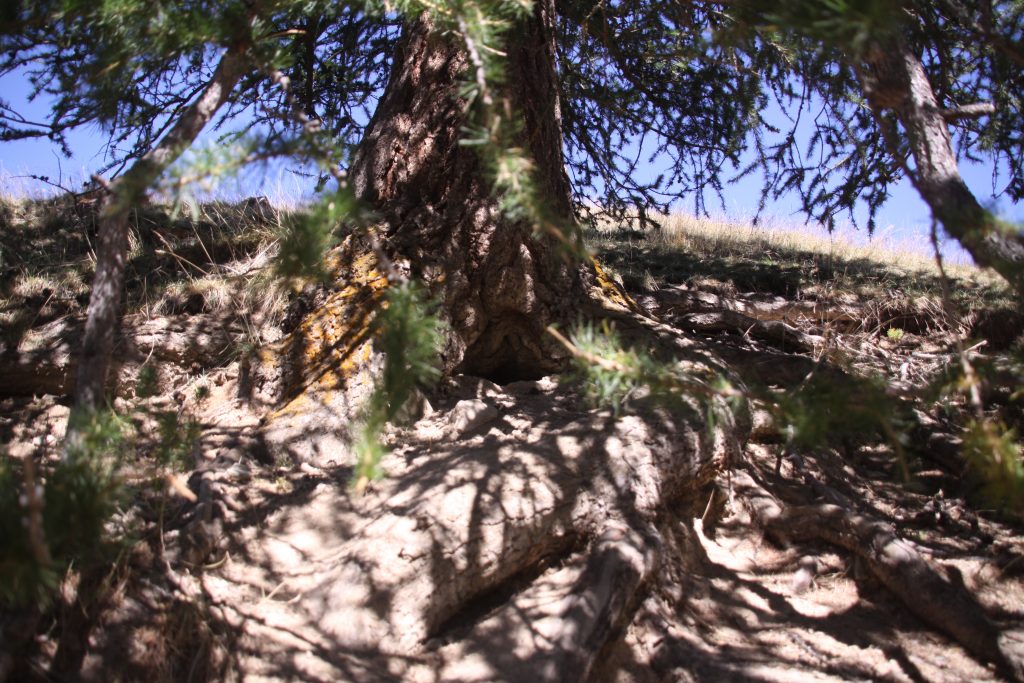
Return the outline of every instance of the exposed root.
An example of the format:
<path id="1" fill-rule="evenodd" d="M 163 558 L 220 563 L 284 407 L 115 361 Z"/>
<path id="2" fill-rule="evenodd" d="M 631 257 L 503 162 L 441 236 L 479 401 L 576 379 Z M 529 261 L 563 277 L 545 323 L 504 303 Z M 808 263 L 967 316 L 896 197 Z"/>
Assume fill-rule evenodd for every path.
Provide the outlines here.
<path id="1" fill-rule="evenodd" d="M 1008 651 L 999 627 L 991 621 L 974 598 L 965 588 L 950 581 L 925 560 L 917 550 L 880 521 L 836 504 L 785 506 L 764 488 L 748 473 L 740 471 L 733 476 L 733 485 L 768 533 L 782 543 L 792 540 L 821 540 L 855 553 L 865 564 L 872 574 L 916 615 L 928 624 L 951 637 L 980 659 L 996 664 L 1008 676 L 1019 681 L 1024 680 L 1024 661 Z"/>
<path id="2" fill-rule="evenodd" d="M 463 638 L 441 651 L 446 663 L 441 680 L 570 681 L 588 681 L 605 648 L 630 619 L 642 595 L 642 588 L 658 567 L 661 544 L 651 532 L 641 533 L 622 523 L 611 523 L 595 541 L 585 557 L 577 557 L 555 570 L 545 573 L 478 624 Z"/>
<path id="3" fill-rule="evenodd" d="M 187 369 L 202 370 L 221 364 L 230 359 L 245 331 L 237 319 L 211 314 L 150 318 L 141 314 L 124 317 L 115 344 L 115 364 L 108 383 L 114 386 L 116 393 L 123 394 L 133 389 L 140 368 L 148 363 L 169 365 Z M 47 394 L 66 395 L 72 387 L 78 364 L 77 347 L 84 324 L 84 316 L 64 318 L 31 330 L 13 346 L 0 340 L 0 374 L 5 378 L 0 387 L 0 396 L 14 396 Z M 160 381 L 161 386 L 174 386 L 172 381 Z"/>
<path id="4" fill-rule="evenodd" d="M 808 352 L 823 347 L 825 341 L 823 337 L 806 333 L 784 322 L 776 320 L 764 321 L 733 311 L 726 310 L 716 312 L 694 313 L 688 314 L 679 320 L 680 326 L 699 332 L 712 332 L 731 331 L 758 338 L 782 349 L 788 348 Z"/>
<path id="5" fill-rule="evenodd" d="M 657 568 L 660 544 L 656 536 L 644 535 L 622 525 L 612 525 L 596 540 L 588 564 L 563 612 L 564 626 L 557 645 L 561 651 L 552 681 L 587 680 L 599 653 L 615 632 L 632 614 L 631 608 L 636 606 L 638 590 Z"/>
<path id="6" fill-rule="evenodd" d="M 704 680 L 750 680 L 771 656 L 784 681 L 792 662 L 842 678 L 874 678 L 901 645 L 877 646 L 894 632 L 879 630 L 876 641 L 844 640 L 831 670 L 821 642 L 841 629 L 792 607 L 831 581 L 842 582 L 852 605 L 860 600 L 842 571 L 842 557 L 816 547 L 774 554 L 787 577 L 779 591 L 763 590 L 761 566 L 701 532 L 714 524 L 723 495 L 708 502 L 706 486 L 729 470 L 731 496 L 743 497 L 769 534 L 779 540 L 821 540 L 851 553 L 915 614 L 1009 676 L 1022 680 L 1021 661 L 1006 647 L 1006 637 L 962 584 L 956 584 L 883 523 L 854 511 L 852 490 L 814 489 L 832 504 L 806 505 L 794 495 L 784 504 L 747 473 L 731 473 L 738 447 L 753 430 L 761 439 L 783 440 L 767 411 L 748 419 L 741 408 L 708 431 L 697 402 L 675 415 L 643 405 L 640 414 L 623 417 L 589 409 L 555 379 L 498 386 L 477 378 L 464 388 L 488 419 L 461 424 L 455 391 L 428 396 L 436 406 L 411 429 L 388 432 L 394 451 L 381 462 L 388 475 L 357 500 L 346 487 L 352 468 L 343 442 L 361 387 L 370 387 L 378 353 L 372 346 L 372 320 L 387 287 L 372 258 L 350 242 L 331 268 L 349 274 L 279 343 L 250 356 L 243 371 L 258 401 L 240 402 L 219 418 L 220 441 L 207 433 L 194 450 L 206 459 L 191 480 L 198 504 L 161 531 L 158 568 L 184 578 L 160 597 L 168 620 L 175 675 L 227 675 L 229 671 L 280 679 L 361 680 L 595 680 L 615 675 L 630 631 L 655 634 L 632 664 L 649 675 L 677 668 Z M 749 296 L 676 291 L 656 302 L 665 316 L 704 333 L 730 332 L 713 342 L 697 341 L 655 318 L 596 266 L 590 315 L 619 322 L 624 338 L 696 372 L 726 375 L 737 384 L 795 386 L 812 374 L 851 387 L 855 372 L 798 353 L 819 351 L 821 326 L 830 331 L 856 329 L 865 309 Z M 226 440 L 238 427 L 238 412 L 261 407 L 278 406 L 276 413 L 251 415 L 241 444 Z M 257 463 L 256 449 L 312 460 L 319 466 Z M 860 328 L 861 337 L 880 336 L 879 358 L 898 357 L 898 341 Z M 716 629 L 752 644 L 745 653 L 706 634 Z M 211 353 L 236 335 L 233 328 L 209 337 Z M 214 397 L 242 397 L 240 376 L 237 392 L 214 383 Z M 118 660 L 116 652 L 96 655 L 97 670 Z M 803 653 L 787 659 L 772 637 Z M 701 544 L 706 545 L 705 576 L 697 577 Z M 150 342 L 129 330 L 139 350 L 149 353 Z M 753 545 L 746 518 L 737 532 Z M 899 662 L 893 668 L 914 676 L 912 663 Z M 880 621 L 869 604 L 859 618 Z M 858 648 L 872 649 L 873 661 L 861 661 Z M 178 598 L 191 609 L 170 613 Z M 890 315 L 886 324 L 915 327 Z M 972 667 L 983 667 L 947 643 Z M 1021 560 L 1007 551 L 1006 567 Z M 767 350 L 762 342 L 791 352 Z"/>
<path id="7" fill-rule="evenodd" d="M 678 287 L 660 289 L 654 297 L 663 313 L 671 319 L 693 313 L 736 312 L 760 321 L 782 321 L 790 324 L 819 325 L 831 323 L 843 326 L 857 325 L 862 318 L 862 313 L 855 305 L 832 302 L 808 301 L 795 301 L 782 297 L 751 295 L 738 295 L 727 297 L 709 291 L 691 290 Z"/>

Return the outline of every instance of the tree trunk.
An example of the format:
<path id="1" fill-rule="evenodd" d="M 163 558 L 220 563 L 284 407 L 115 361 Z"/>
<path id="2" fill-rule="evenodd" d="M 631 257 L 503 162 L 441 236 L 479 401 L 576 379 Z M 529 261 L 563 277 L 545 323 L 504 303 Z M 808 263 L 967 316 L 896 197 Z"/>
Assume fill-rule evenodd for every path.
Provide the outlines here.
<path id="1" fill-rule="evenodd" d="M 426 14 L 406 25 L 386 89 L 348 173 L 357 195 L 384 218 L 385 225 L 370 241 L 353 234 L 331 258 L 339 278 L 333 293 L 285 341 L 263 352 L 253 373 L 257 397 L 282 407 L 268 416 L 264 433 L 271 451 L 295 459 L 340 462 L 351 436 L 350 427 L 371 391 L 382 361 L 372 344 L 371 322 L 389 283 L 371 241 L 379 240 L 390 261 L 405 275 L 426 285 L 449 329 L 441 356 L 444 373 L 480 376 L 500 382 L 538 378 L 563 368 L 568 354 L 543 331 L 552 322 L 573 322 L 587 299 L 588 269 L 564 255 L 551 235 L 538 235 L 528 222 L 504 217 L 477 149 L 459 144 L 468 121 L 467 103 L 460 97 L 468 62 L 463 46 L 435 30 Z M 534 162 L 534 180 L 547 213 L 560 223 L 573 227 L 569 183 L 564 167 L 553 33 L 554 5 L 548 1 L 535 3 L 533 14 L 514 28 L 507 43 L 506 95 L 522 121 L 519 143 Z"/>
<path id="2" fill-rule="evenodd" d="M 238 44 L 225 52 L 210 81 L 196 102 L 183 112 L 174 126 L 157 146 L 142 157 L 124 174 L 109 186 L 100 218 L 96 273 L 93 280 L 82 344 L 74 402 L 76 411 L 93 411 L 101 404 L 116 334 L 127 255 L 130 210 L 139 204 L 148 188 L 181 154 L 194 140 L 227 99 L 237 83 L 249 68 L 244 45 Z M 69 435 L 73 434 L 73 422 Z"/>
<path id="3" fill-rule="evenodd" d="M 892 140 L 893 132 L 882 118 L 882 111 L 891 110 L 905 131 L 916 166 L 910 177 L 919 193 L 932 210 L 934 218 L 969 252 L 978 264 L 995 269 L 1020 293 L 1024 293 L 1024 235 L 1015 227 L 1001 223 L 979 203 L 960 176 L 948 126 L 946 112 L 939 104 L 921 62 L 901 39 L 896 45 L 879 45 L 867 51 L 864 66 L 858 69 L 863 89 L 884 133 Z"/>
<path id="4" fill-rule="evenodd" d="M 447 38 L 433 33 L 430 20 L 423 16 L 407 27 L 389 84 L 349 173 L 358 195 L 387 217 L 386 248 L 409 262 L 412 277 L 422 281 L 443 301 L 451 331 L 444 354 L 445 368 L 500 380 L 535 378 L 560 367 L 562 357 L 542 333 L 548 323 L 566 318 L 583 297 L 578 271 L 561 258 L 550 238 L 533 236 L 530 224 L 503 217 L 476 148 L 459 145 L 467 120 L 465 103 L 458 95 L 468 65 L 464 50 Z M 569 191 L 562 152 L 560 112 L 555 69 L 551 3 L 537 2 L 533 16 L 519 26 L 508 44 L 508 96 L 523 121 L 520 143 L 535 163 L 536 184 L 549 212 L 566 225 L 573 223 Z"/>
<path id="5" fill-rule="evenodd" d="M 674 413 L 649 405 L 626 417 L 586 409 L 569 391 L 556 396 L 538 382 L 531 388 L 479 387 L 472 395 L 488 397 L 497 424 L 485 433 L 459 428 L 453 409 L 402 435 L 411 450 L 385 455 L 381 466 L 390 476 L 359 498 L 346 489 L 344 468 L 338 467 L 229 521 L 240 534 L 218 565 L 190 556 L 195 573 L 211 616 L 240 635 L 230 655 L 266 678 L 342 680 L 433 680 L 581 681 L 590 679 L 652 585 L 666 586 L 678 576 L 665 559 L 696 549 L 674 541 L 708 503 L 709 484 L 738 458 L 749 421 L 719 398 L 714 412 L 695 395 L 682 395 Z M 553 238 L 536 235 L 528 223 L 503 217 L 477 152 L 458 143 L 468 119 L 458 95 L 468 60 L 459 46 L 433 31 L 428 18 L 407 25 L 389 84 L 349 172 L 355 190 L 386 219 L 379 235 L 351 235 L 327 261 L 339 279 L 333 292 L 280 344 L 260 351 L 254 371 L 255 396 L 282 407 L 267 416 L 261 433 L 272 455 L 311 456 L 322 464 L 346 466 L 347 428 L 372 386 L 380 355 L 374 348 L 371 321 L 391 283 L 390 266 L 427 284 L 450 325 L 442 360 L 446 372 L 481 375 L 498 381 L 536 377 L 561 368 L 566 354 L 543 331 L 552 322 L 572 321 L 594 294 L 603 304 L 636 309 L 604 276 L 563 258 Z M 550 215 L 571 224 L 569 190 L 563 164 L 552 28 L 553 0 L 540 0 L 507 43 L 507 96 L 523 120 L 520 143 L 535 163 L 535 180 Z M 698 379 L 726 372 L 714 354 L 665 325 L 633 315 L 632 323 L 688 358 L 685 366 Z"/>
<path id="6" fill-rule="evenodd" d="M 403 455 L 386 455 L 381 466 L 390 475 L 360 498 L 337 492 L 306 508 L 346 537 L 335 547 L 333 531 L 319 537 L 307 558 L 316 566 L 321 549 L 338 558 L 299 590 L 291 610 L 301 619 L 314 619 L 336 652 L 378 650 L 395 662 L 421 660 L 428 680 L 586 680 L 609 640 L 630 618 L 662 555 L 659 524 L 663 510 L 709 483 L 735 447 L 731 420 L 707 426 L 695 401 L 687 397 L 686 420 L 652 412 L 641 419 L 583 412 L 579 421 L 564 423 L 547 396 L 526 392 L 522 404 L 533 406 L 528 431 L 505 432 L 517 410 L 494 385 L 480 391 L 503 410 L 502 426 L 477 447 L 453 420 L 446 427 L 437 449 L 421 463 L 407 464 Z M 504 217 L 476 149 L 459 144 L 467 122 L 466 103 L 458 97 L 468 62 L 462 48 L 421 17 L 407 25 L 388 86 L 348 173 L 357 193 L 384 218 L 385 228 L 366 239 L 355 233 L 327 260 L 340 276 L 334 291 L 278 346 L 265 350 L 256 384 L 282 387 L 282 397 L 259 387 L 255 394 L 285 405 L 267 417 L 261 435 L 272 455 L 311 460 L 318 465 L 348 465 L 348 429 L 379 368 L 368 322 L 390 283 L 380 250 L 402 275 L 426 283 L 448 323 L 443 370 L 503 381 L 536 378 L 562 368 L 568 353 L 544 332 L 549 323 L 574 321 L 594 294 L 607 304 L 628 307 L 628 300 L 597 272 L 563 257 L 553 236 L 537 236 L 529 223 Z M 572 211 L 563 162 L 552 28 L 553 2 L 541 0 L 507 41 L 507 97 L 523 119 L 519 143 L 534 162 L 535 181 L 549 217 L 571 225 Z M 476 612 L 493 596 L 511 588 L 516 597 L 480 621 Z M 297 549 L 302 522 L 270 534 Z M 469 627 L 469 636 L 445 649 L 449 632 Z M 413 670 L 390 670 L 401 679 L 418 679 Z M 556 572 L 545 571 L 545 562 L 567 560 Z M 535 632 L 524 650 L 515 640 Z M 542 576 L 519 591 L 524 576 Z M 254 547 L 245 557 L 258 558 L 264 549 Z"/>

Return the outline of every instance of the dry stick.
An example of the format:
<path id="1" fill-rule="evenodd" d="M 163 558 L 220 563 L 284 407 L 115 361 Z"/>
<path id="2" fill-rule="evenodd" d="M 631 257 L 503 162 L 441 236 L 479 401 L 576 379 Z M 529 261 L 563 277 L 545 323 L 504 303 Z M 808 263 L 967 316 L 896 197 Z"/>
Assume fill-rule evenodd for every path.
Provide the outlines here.
<path id="1" fill-rule="evenodd" d="M 737 311 L 722 308 L 721 310 L 689 313 L 681 317 L 680 322 L 692 329 L 703 332 L 737 331 L 743 333 L 745 337 L 751 335 L 780 348 L 784 350 L 787 343 L 802 351 L 813 352 L 816 347 L 824 347 L 824 339 L 820 336 L 806 333 L 782 321 L 762 321 Z"/>
<path id="2" fill-rule="evenodd" d="M 630 369 L 618 362 L 581 350 L 562 334 L 553 326 L 548 326 L 546 329 L 547 333 L 553 337 L 561 344 L 576 358 L 610 371 L 626 374 L 631 374 Z"/>
<path id="3" fill-rule="evenodd" d="M 968 352 L 981 346 L 984 342 L 975 345 L 968 349 L 964 347 L 962 335 L 957 334 L 955 338 L 960 362 L 969 388 L 969 400 L 976 417 L 979 421 L 984 419 L 984 408 L 980 393 L 980 381 L 974 368 L 968 356 Z M 939 247 L 937 231 L 938 229 L 937 222 L 933 219 L 931 226 L 931 237 L 936 263 L 940 274 L 943 296 L 943 306 L 948 314 L 953 314 L 949 279 L 944 267 L 944 261 Z"/>
<path id="4" fill-rule="evenodd" d="M 671 373 L 661 373 L 656 379 L 659 385 L 665 388 L 685 394 L 697 394 L 707 398 L 723 398 L 746 397 L 743 392 L 733 388 L 725 388 L 717 389 L 710 387 L 699 379 L 685 380 Z M 549 325 L 545 331 L 562 345 L 573 357 L 606 370 L 626 375 L 637 375 L 636 371 L 619 362 L 590 353 L 579 348 L 557 330 L 553 325 Z"/>
<path id="5" fill-rule="evenodd" d="M 74 398 L 75 411 L 80 413 L 95 410 L 101 403 L 112 354 L 119 313 L 127 256 L 130 209 L 143 198 L 146 191 L 195 139 L 229 97 L 235 86 L 249 68 L 246 43 L 236 43 L 225 52 L 204 91 L 197 100 L 182 113 L 177 122 L 158 145 L 136 161 L 126 173 L 112 182 L 96 179 L 107 192 L 100 218 L 96 273 L 93 281 Z M 71 445 L 81 437 L 72 419 L 69 423 L 67 442 Z M 65 458 L 69 451 L 66 444 Z"/>
<path id="6" fill-rule="evenodd" d="M 949 279 L 944 267 L 944 263 L 938 241 L 938 210 L 925 194 L 926 185 L 921 179 L 909 166 L 906 159 L 897 152 L 899 147 L 896 131 L 882 116 L 882 106 L 875 101 L 870 107 L 872 115 L 880 129 L 890 154 L 897 160 L 903 171 L 933 208 L 933 218 L 931 226 L 930 237 L 940 277 L 943 295 L 943 306 L 947 313 L 952 314 L 952 309 Z M 958 334 L 956 340 L 959 358 L 970 387 L 970 401 L 977 418 L 983 418 L 983 407 L 980 396 L 980 383 L 963 345 L 963 340 Z M 857 74 L 864 84 L 872 82 L 872 77 L 860 69 Z M 922 173 L 936 174 L 936 170 L 928 166 L 922 166 Z M 922 153 L 923 142 L 914 147 L 915 158 Z M 952 162 L 952 173 L 955 178 L 959 178 L 955 158 Z M 901 120 L 910 115 L 897 110 L 896 116 Z M 928 98 L 929 94 L 934 101 L 934 95 L 929 92 L 924 94 L 917 93 L 916 97 Z M 941 128 L 945 135 L 948 144 L 948 129 Z M 963 245 L 963 240 L 957 238 Z"/>
<path id="7" fill-rule="evenodd" d="M 49 567 L 52 563 L 52 557 L 45 539 L 42 516 L 44 504 L 42 497 L 42 486 L 36 483 L 34 468 L 34 453 L 29 453 L 23 459 L 23 473 L 25 489 L 24 506 L 27 510 L 27 526 L 29 546 L 35 561 L 40 567 Z"/>
<path id="8" fill-rule="evenodd" d="M 99 242 L 96 252 L 96 270 L 90 295 L 72 411 L 65 436 L 63 458 L 68 461 L 81 446 L 84 435 L 82 418 L 96 410 L 101 404 L 114 348 L 115 334 L 120 322 L 120 308 L 129 243 L 130 213 L 160 176 L 192 143 L 228 99 L 238 82 L 250 68 L 247 42 L 237 42 L 226 50 L 202 93 L 196 101 L 185 109 L 158 145 L 137 160 L 128 171 L 111 182 L 97 176 L 93 179 L 106 191 L 99 222 Z"/>

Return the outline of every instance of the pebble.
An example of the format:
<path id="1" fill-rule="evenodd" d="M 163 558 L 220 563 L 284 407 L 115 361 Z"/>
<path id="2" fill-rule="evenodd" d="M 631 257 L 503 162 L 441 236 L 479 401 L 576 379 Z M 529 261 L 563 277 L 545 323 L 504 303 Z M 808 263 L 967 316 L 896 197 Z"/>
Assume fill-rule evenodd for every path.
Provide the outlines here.
<path id="1" fill-rule="evenodd" d="M 479 399 L 470 399 L 457 402 L 449 417 L 451 427 L 457 435 L 462 435 L 477 429 L 499 417 L 495 407 Z"/>

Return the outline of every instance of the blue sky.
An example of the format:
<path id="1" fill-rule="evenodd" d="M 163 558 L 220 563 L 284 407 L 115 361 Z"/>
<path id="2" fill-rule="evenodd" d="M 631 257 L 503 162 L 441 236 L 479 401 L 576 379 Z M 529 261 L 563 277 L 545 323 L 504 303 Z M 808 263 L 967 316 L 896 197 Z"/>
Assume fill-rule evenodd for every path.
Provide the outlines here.
<path id="1" fill-rule="evenodd" d="M 52 182 L 71 188 L 79 188 L 83 180 L 104 165 L 104 136 L 97 127 L 88 126 L 69 134 L 69 142 L 73 155 L 70 159 L 63 156 L 57 146 L 45 139 L 5 142 L 0 149 L 0 181 L 8 193 L 36 192 L 45 190 L 47 186 L 26 177 L 30 175 L 48 176 Z M 930 212 L 909 182 L 905 181 L 893 189 L 892 197 L 880 211 L 877 222 L 877 239 L 887 240 L 924 251 L 929 249 Z M 305 181 L 291 174 L 278 164 L 265 173 L 248 173 L 239 181 L 230 181 L 219 190 L 230 197 L 263 194 L 276 199 L 303 194 Z M 966 162 L 961 164 L 961 171 L 967 183 L 983 203 L 992 203 L 1002 216 L 1018 223 L 1024 222 L 1024 205 L 993 199 L 992 166 Z M 29 87 L 26 79 L 17 73 L 0 78 L 0 96 L 27 118 L 40 121 L 48 120 L 49 103 L 44 97 L 27 103 Z M 757 209 L 761 178 L 754 175 L 724 189 L 724 217 L 736 220 L 749 219 Z M 766 226 L 792 227 L 804 223 L 797 196 L 789 196 L 770 203 L 763 215 Z M 859 241 L 867 240 L 866 231 L 848 225 L 842 232 L 846 237 Z M 947 242 L 944 251 L 949 258 L 963 261 L 966 257 L 956 244 Z M 642 171 L 654 176 L 658 171 L 656 161 Z M 709 197 L 708 207 L 717 207 L 717 201 Z M 689 206 L 681 203 L 679 209 L 686 210 Z M 212 136 L 206 135 L 206 143 L 212 142 Z M 822 229 L 811 225 L 806 229 Z"/>

